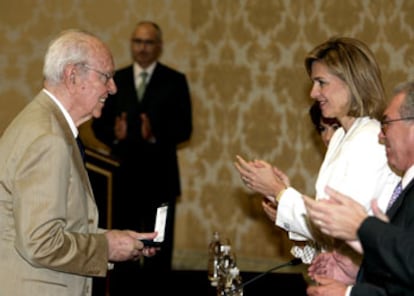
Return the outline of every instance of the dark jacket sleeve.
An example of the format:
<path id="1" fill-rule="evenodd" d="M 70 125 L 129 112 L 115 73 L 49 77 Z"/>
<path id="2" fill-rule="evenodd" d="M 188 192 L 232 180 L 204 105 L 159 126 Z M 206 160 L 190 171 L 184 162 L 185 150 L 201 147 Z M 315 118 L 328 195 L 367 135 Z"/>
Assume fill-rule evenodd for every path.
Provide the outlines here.
<path id="1" fill-rule="evenodd" d="M 382 270 L 387 277 L 399 279 L 404 285 L 414 286 L 414 229 L 404 229 L 399 226 L 384 222 L 374 217 L 369 217 L 364 221 L 359 230 L 358 234 L 364 250 L 364 260 L 371 263 L 374 266 L 371 262 L 375 262 L 376 269 Z"/>
<path id="2" fill-rule="evenodd" d="M 146 91 L 146 97 L 142 105 L 142 111 L 148 115 L 154 135 L 161 145 L 170 145 L 175 146 L 190 139 L 192 132 L 192 104 L 190 94 L 189 86 L 185 75 L 161 64 L 159 64 L 155 70 Z"/>
<path id="3" fill-rule="evenodd" d="M 384 289 L 377 286 L 365 283 L 359 283 L 355 285 L 354 286 L 351 290 L 350 296 L 386 296 L 387 294 L 385 290 Z"/>
<path id="4" fill-rule="evenodd" d="M 364 257 L 361 266 L 362 280 L 357 283 L 352 290 L 351 295 L 414 295 L 414 184 L 412 180 L 410 183 L 387 213 L 390 219 L 389 223 L 384 222 L 375 217 L 369 217 L 361 224 L 357 234 L 364 251 Z"/>

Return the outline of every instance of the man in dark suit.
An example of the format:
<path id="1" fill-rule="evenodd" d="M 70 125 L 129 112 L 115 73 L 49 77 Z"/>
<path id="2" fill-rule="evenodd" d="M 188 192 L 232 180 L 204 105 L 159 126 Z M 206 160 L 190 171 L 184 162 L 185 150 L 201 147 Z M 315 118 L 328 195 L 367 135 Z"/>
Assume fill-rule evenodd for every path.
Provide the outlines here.
<path id="1" fill-rule="evenodd" d="M 163 44 L 161 28 L 151 21 L 144 21 L 137 24 L 132 34 L 130 42 L 133 64 L 117 71 L 114 76 L 118 91 L 116 95 L 108 97 L 100 118 L 93 121 L 92 128 L 97 138 L 110 147 L 113 155 L 119 158 L 121 165 L 121 177 L 120 192 L 116 193 L 113 203 L 113 225 L 117 227 L 122 225 L 128 229 L 153 230 L 157 206 L 167 202 L 169 206 L 165 238 L 158 255 L 147 260 L 126 266 L 115 267 L 113 278 L 124 268 L 126 274 L 121 277 L 134 276 L 132 271 L 142 269 L 170 270 L 172 264 L 173 236 L 176 199 L 181 193 L 177 152 L 178 146 L 189 140 L 192 133 L 192 109 L 189 88 L 185 75 L 159 62 Z"/>
<path id="2" fill-rule="evenodd" d="M 308 288 L 308 295 L 349 295 L 353 296 L 364 295 L 414 295 L 414 260 L 412 255 L 414 246 L 414 175 L 414 103 L 414 81 L 398 86 L 381 122 L 381 131 L 378 138 L 385 144 L 389 164 L 396 170 L 402 172 L 402 190 L 394 202 L 390 204 L 385 216 L 379 209 L 374 200 L 372 206 L 375 216 L 369 216 L 362 206 L 340 193 L 328 188 L 331 200 L 317 202 L 305 197 L 308 214 L 312 221 L 326 234 L 345 240 L 364 255 L 355 284 L 349 287 L 337 281 L 320 276 L 315 277 L 316 281 L 321 285 Z"/>

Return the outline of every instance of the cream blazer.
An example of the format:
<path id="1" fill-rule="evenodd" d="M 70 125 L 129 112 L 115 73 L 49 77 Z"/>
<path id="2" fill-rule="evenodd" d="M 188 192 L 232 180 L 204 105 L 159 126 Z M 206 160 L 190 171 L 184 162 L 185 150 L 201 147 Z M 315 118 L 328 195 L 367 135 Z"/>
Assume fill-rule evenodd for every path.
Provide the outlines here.
<path id="1" fill-rule="evenodd" d="M 88 176 L 75 140 L 68 124 L 58 106 L 43 91 L 23 109 L 6 130 L 0 140 L 0 296 L 74 296 L 91 294 L 91 276 L 106 276 L 108 251 L 107 242 L 102 232 L 98 233 L 98 213 Z"/>

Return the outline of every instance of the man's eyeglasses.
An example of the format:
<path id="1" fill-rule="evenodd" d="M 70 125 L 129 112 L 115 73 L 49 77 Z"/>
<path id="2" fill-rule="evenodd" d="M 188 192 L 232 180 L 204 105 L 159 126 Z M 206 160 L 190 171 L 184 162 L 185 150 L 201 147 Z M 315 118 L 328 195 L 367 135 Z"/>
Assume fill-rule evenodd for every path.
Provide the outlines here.
<path id="1" fill-rule="evenodd" d="M 383 132 L 384 136 L 387 130 L 387 127 L 390 123 L 399 121 L 414 120 L 414 117 L 406 117 L 404 118 L 393 119 L 389 119 L 383 118 L 380 122 L 382 134 Z"/>
<path id="2" fill-rule="evenodd" d="M 156 40 L 150 39 L 144 39 L 136 38 L 132 38 L 131 40 L 133 44 L 138 45 L 152 46 L 156 44 L 157 42 Z"/>
<path id="3" fill-rule="evenodd" d="M 92 67 L 86 64 L 83 64 L 81 65 L 89 70 L 93 71 L 97 73 L 103 78 L 102 81 L 103 81 L 105 85 L 113 78 L 113 73 L 106 73 Z"/>

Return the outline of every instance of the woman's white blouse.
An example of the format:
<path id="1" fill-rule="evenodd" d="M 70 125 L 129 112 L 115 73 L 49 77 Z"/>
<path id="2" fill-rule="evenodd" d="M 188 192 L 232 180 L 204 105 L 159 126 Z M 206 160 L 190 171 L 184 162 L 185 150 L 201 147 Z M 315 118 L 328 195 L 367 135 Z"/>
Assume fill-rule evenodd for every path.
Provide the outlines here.
<path id="1" fill-rule="evenodd" d="M 337 129 L 330 142 L 323 162 L 320 168 L 316 183 L 316 199 L 329 198 L 323 189 L 328 186 L 360 202 L 371 214 L 370 203 L 372 199 L 378 199 L 379 207 L 385 211 L 389 199 L 400 177 L 393 172 L 388 165 L 385 148 L 379 141 L 380 124 L 377 120 L 366 117 L 357 118 L 346 134 L 343 128 Z M 293 188 L 288 188 L 279 201 L 275 224 L 289 232 L 290 240 L 302 240 L 313 239 L 307 222 L 305 205 L 301 197 L 302 194 Z"/>

